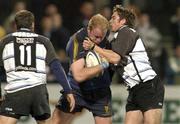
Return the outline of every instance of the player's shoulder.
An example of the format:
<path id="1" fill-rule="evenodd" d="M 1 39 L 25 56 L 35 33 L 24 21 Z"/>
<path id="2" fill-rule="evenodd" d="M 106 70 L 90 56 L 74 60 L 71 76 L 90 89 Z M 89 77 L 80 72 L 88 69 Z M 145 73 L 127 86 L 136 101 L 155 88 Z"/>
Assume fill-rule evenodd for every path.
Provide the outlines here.
<path id="1" fill-rule="evenodd" d="M 136 37 L 138 34 L 135 29 L 131 28 L 127 26 L 123 26 L 125 27 L 121 27 L 123 28 L 119 30 L 118 33 L 122 35 L 120 36 L 124 35 L 122 36 L 132 37 Z"/>
<path id="2" fill-rule="evenodd" d="M 84 37 L 87 37 L 87 28 L 81 28 L 80 30 L 76 32 L 76 39 L 80 42 L 84 42 L 82 41 L 86 38 Z"/>
<path id="3" fill-rule="evenodd" d="M 42 35 L 38 35 L 38 38 L 44 40 L 48 40 L 49 42 L 49 38 Z"/>
<path id="4" fill-rule="evenodd" d="M 4 36 L 0 39 L 3 40 L 4 40 L 12 36 L 12 34 L 8 34 Z"/>
<path id="5" fill-rule="evenodd" d="M 10 42 L 13 37 L 12 34 L 9 34 L 5 35 L 5 36 L 1 38 L 0 43 L 2 44 L 3 43 Z"/>
<path id="6" fill-rule="evenodd" d="M 38 35 L 38 41 L 41 42 L 50 42 L 50 39 L 42 35 Z"/>

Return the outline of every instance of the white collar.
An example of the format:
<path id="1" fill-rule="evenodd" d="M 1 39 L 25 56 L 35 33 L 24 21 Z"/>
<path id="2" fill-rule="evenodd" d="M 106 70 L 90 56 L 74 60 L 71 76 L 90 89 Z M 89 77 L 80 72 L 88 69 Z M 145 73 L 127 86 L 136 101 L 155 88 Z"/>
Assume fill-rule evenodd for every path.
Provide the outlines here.
<path id="1" fill-rule="evenodd" d="M 31 31 L 30 29 L 26 28 L 20 28 L 20 30 Z"/>
<path id="2" fill-rule="evenodd" d="M 116 39 L 118 35 L 118 33 L 117 31 L 114 35 L 114 39 Z"/>

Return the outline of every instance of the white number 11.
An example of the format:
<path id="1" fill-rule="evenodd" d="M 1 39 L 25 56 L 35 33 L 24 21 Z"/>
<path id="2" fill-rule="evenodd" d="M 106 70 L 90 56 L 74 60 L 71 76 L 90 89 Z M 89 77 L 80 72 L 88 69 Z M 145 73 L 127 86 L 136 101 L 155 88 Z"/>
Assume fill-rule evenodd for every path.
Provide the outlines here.
<path id="1" fill-rule="evenodd" d="M 19 46 L 20 52 L 20 61 L 22 65 L 24 65 L 25 59 L 24 57 L 25 53 L 25 48 L 27 52 L 27 65 L 31 65 L 31 46 L 27 46 L 21 45 Z"/>

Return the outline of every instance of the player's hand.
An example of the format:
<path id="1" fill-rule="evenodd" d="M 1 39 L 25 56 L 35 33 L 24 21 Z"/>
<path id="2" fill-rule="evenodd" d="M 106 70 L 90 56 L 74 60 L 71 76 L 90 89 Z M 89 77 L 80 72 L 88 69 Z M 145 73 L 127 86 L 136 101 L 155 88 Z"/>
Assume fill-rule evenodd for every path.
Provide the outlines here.
<path id="1" fill-rule="evenodd" d="M 91 41 L 87 36 L 83 42 L 83 47 L 85 50 L 89 50 L 93 48 L 92 47 L 96 44 L 93 43 L 93 41 Z"/>
<path id="2" fill-rule="evenodd" d="M 67 94 L 67 99 L 69 103 L 70 107 L 70 112 L 72 112 L 75 106 L 75 100 L 73 94 Z"/>

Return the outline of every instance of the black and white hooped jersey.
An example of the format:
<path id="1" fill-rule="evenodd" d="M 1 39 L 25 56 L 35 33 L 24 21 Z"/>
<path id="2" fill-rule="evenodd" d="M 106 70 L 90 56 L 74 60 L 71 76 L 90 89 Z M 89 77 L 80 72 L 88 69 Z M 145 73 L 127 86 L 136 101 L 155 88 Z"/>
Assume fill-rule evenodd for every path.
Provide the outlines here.
<path id="1" fill-rule="evenodd" d="M 5 91 L 9 93 L 18 91 L 20 90 L 29 88 L 46 83 L 46 64 L 47 64 L 51 63 L 55 58 L 56 60 L 56 55 L 53 47 L 49 39 L 45 38 L 45 37 L 32 32 L 28 29 L 22 29 L 18 31 L 8 35 L 0 41 L 0 65 L 5 67 L 7 78 L 7 84 L 5 87 Z"/>
<path id="2" fill-rule="evenodd" d="M 112 50 L 119 54 L 122 58 L 126 58 L 124 59 L 128 61 L 126 63 L 122 68 L 118 69 L 121 71 L 119 71 L 125 81 L 125 82 L 128 86 L 132 88 L 132 87 L 141 82 L 145 82 L 152 79 L 157 75 L 153 69 L 152 69 L 147 53 L 144 45 L 142 40 L 134 29 L 130 28 L 127 26 L 123 26 L 118 32 L 114 34 L 114 39 L 111 43 Z"/>

